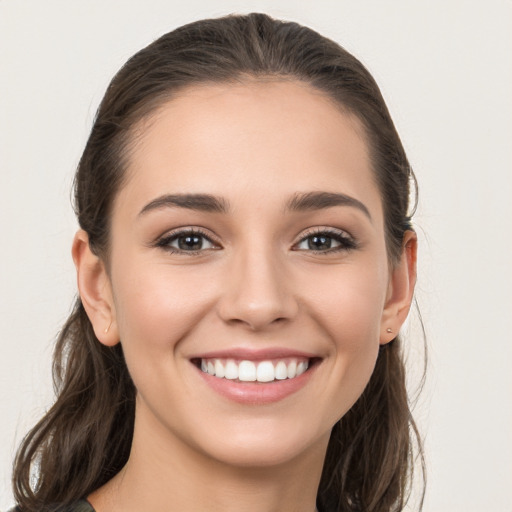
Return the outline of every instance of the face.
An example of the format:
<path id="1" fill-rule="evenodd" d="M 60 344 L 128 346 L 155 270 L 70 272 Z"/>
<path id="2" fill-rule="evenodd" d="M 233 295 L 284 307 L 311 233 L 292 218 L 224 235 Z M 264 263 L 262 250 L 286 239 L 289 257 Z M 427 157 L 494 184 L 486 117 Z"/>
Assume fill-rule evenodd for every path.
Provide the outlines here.
<path id="1" fill-rule="evenodd" d="M 272 81 L 233 85 L 212 85 L 190 88 L 164 105 L 140 127 L 130 158 L 127 181 L 116 198 L 113 209 L 109 283 L 113 321 L 138 393 L 136 436 L 157 437 L 162 446 L 167 443 L 228 464 L 262 466 L 287 462 L 326 445 L 332 425 L 355 403 L 370 378 L 380 345 L 395 336 L 384 334 L 393 293 L 392 272 L 387 262 L 381 199 L 370 166 L 368 151 L 358 120 L 340 111 L 325 95 L 297 82 Z"/>

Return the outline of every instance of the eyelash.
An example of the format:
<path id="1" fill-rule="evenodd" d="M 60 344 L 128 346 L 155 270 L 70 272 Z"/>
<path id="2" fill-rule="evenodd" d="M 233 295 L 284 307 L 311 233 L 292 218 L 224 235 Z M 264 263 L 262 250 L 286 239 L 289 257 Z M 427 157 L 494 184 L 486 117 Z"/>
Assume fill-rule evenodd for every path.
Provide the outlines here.
<path id="1" fill-rule="evenodd" d="M 329 254 L 357 249 L 358 245 L 355 239 L 349 235 L 345 231 L 329 228 L 314 228 L 306 233 L 291 249 L 297 251 L 311 252 L 317 254 Z M 172 254 L 198 255 L 207 251 L 220 249 L 220 245 L 216 242 L 205 232 L 198 228 L 185 228 L 166 234 L 156 242 L 155 246 L 163 249 Z M 339 247 L 329 248 L 325 250 L 305 249 L 297 248 L 303 243 L 313 237 L 323 237 L 339 243 Z M 178 247 L 172 247 L 171 243 L 178 241 L 181 237 L 197 237 L 202 239 L 201 245 L 206 240 L 212 247 L 189 250 L 181 249 Z"/>
<path id="2" fill-rule="evenodd" d="M 353 250 L 358 248 L 358 244 L 355 239 L 343 230 L 328 228 L 314 228 L 306 233 L 294 246 L 294 250 L 312 252 L 315 254 L 330 254 L 345 251 Z M 329 248 L 325 250 L 303 249 L 295 248 L 312 237 L 325 237 L 339 243 L 339 247 Z"/>
<path id="3" fill-rule="evenodd" d="M 173 254 L 178 254 L 197 255 L 206 251 L 219 249 L 219 244 L 212 240 L 212 237 L 207 234 L 202 230 L 198 228 L 185 228 L 166 234 L 156 242 L 156 246 L 165 250 Z M 181 237 L 191 237 L 195 236 L 207 241 L 213 246 L 205 249 L 201 248 L 197 250 L 186 250 L 171 246 L 171 242 L 178 241 Z"/>

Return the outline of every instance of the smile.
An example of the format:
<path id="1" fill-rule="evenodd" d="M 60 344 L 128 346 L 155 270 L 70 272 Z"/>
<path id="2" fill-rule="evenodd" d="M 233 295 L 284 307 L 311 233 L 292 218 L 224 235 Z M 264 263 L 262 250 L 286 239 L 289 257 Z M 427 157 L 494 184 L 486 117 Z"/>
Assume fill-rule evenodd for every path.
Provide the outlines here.
<path id="1" fill-rule="evenodd" d="M 225 379 L 243 382 L 262 382 L 266 383 L 270 382 L 296 378 L 302 374 L 308 369 L 309 363 L 309 359 L 305 358 L 291 358 L 272 360 L 257 361 L 213 358 L 201 358 L 200 367 L 203 372 L 221 379 Z"/>
<path id="2" fill-rule="evenodd" d="M 216 393 L 231 401 L 250 406 L 268 404 L 280 401 L 306 387 L 308 383 L 321 365 L 323 358 L 316 354 L 276 347 L 258 350 L 250 350 L 242 348 L 235 348 L 194 355 L 190 359 L 198 375 L 207 386 Z"/>

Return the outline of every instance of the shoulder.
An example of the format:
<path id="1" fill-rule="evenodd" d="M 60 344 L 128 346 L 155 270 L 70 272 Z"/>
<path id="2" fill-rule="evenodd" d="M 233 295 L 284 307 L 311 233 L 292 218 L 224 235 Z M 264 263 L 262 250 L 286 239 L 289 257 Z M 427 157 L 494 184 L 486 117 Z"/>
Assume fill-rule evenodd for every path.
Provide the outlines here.
<path id="1" fill-rule="evenodd" d="M 81 500 L 66 508 L 58 512 L 95 512 L 92 506 L 85 500 Z"/>
<path id="2" fill-rule="evenodd" d="M 85 500 L 80 500 L 66 507 L 60 506 L 54 506 L 45 508 L 45 512 L 95 512 L 92 506 Z M 6 512 L 21 512 L 21 509 L 18 507 L 14 507 Z"/>

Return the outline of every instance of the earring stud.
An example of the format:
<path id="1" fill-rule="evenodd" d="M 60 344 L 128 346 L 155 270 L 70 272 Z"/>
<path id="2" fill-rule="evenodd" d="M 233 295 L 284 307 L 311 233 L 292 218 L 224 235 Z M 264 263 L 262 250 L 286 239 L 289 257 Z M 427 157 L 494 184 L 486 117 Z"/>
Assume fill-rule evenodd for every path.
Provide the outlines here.
<path id="1" fill-rule="evenodd" d="M 111 320 L 107 328 L 105 328 L 104 332 L 106 335 L 109 331 L 112 324 L 112 320 Z"/>
<path id="2" fill-rule="evenodd" d="M 386 331 L 388 333 L 392 333 L 393 332 L 391 328 L 387 328 Z"/>

